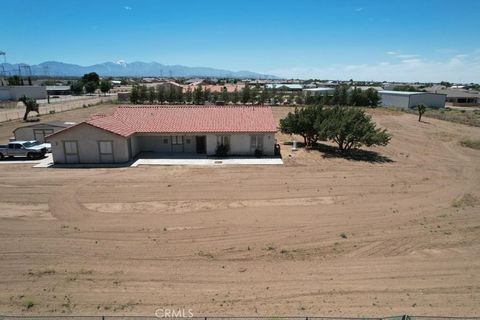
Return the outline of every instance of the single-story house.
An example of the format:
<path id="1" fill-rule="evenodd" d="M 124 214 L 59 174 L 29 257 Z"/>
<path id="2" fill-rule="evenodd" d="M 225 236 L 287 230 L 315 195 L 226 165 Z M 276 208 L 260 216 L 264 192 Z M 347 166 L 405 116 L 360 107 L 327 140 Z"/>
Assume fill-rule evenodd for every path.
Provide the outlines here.
<path id="1" fill-rule="evenodd" d="M 117 108 L 111 116 L 97 115 L 88 120 L 48 136 L 47 140 L 51 143 L 54 163 L 121 163 L 128 162 L 140 153 L 149 152 L 163 154 L 194 154 L 215 155 L 218 145 L 229 145 L 228 155 L 254 155 L 257 149 L 267 156 L 274 156 L 275 136 L 277 129 L 271 107 L 265 106 L 163 106 L 122 106 Z"/>
<path id="2" fill-rule="evenodd" d="M 442 94 L 446 94 L 446 101 L 456 106 L 474 106 L 480 104 L 480 93 L 474 91 L 462 89 L 442 88 L 435 87 L 431 87 L 426 89 L 427 91 Z"/>
<path id="3" fill-rule="evenodd" d="M 446 94 L 441 94 L 425 92 L 418 92 L 396 91 L 392 91 L 384 90 L 378 92 L 381 99 L 381 106 L 392 106 L 402 108 L 413 108 L 420 104 L 424 105 L 431 108 L 445 108 Z"/>
<path id="4" fill-rule="evenodd" d="M 41 142 L 46 142 L 45 137 L 59 131 L 72 126 L 76 124 L 75 122 L 59 121 L 52 121 L 48 122 L 42 123 L 37 123 L 17 128 L 13 132 L 15 140 L 21 140 L 26 141 L 33 140 L 37 140 Z"/>

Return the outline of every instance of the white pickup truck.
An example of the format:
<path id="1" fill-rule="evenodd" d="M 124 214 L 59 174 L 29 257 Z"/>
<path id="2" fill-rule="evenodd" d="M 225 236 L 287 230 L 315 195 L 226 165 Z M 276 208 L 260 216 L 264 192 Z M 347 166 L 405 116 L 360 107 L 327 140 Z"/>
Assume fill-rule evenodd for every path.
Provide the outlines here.
<path id="1" fill-rule="evenodd" d="M 48 150 L 46 145 L 33 141 L 13 141 L 6 145 L 0 145 L 0 160 L 9 157 L 25 157 L 28 159 L 34 159 L 43 158 Z"/>

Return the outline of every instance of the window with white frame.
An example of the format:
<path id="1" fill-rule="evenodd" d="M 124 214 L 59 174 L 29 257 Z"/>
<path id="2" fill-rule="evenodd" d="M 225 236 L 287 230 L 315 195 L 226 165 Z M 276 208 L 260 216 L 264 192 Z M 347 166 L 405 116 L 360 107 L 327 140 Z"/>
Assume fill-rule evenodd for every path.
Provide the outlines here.
<path id="1" fill-rule="evenodd" d="M 172 136 L 172 145 L 183 145 L 184 143 L 184 137 L 182 136 Z"/>
<path id="2" fill-rule="evenodd" d="M 99 151 L 101 155 L 109 155 L 113 154 L 113 142 L 111 141 L 99 141 Z"/>
<path id="3" fill-rule="evenodd" d="M 65 154 L 68 155 L 77 155 L 78 153 L 78 146 L 77 141 L 64 141 L 64 146 Z"/>
<path id="4" fill-rule="evenodd" d="M 250 141 L 251 139 L 251 150 L 254 151 L 258 149 L 259 150 L 263 150 L 263 135 L 252 135 Z"/>
<path id="5" fill-rule="evenodd" d="M 219 135 L 218 137 L 217 135 L 217 146 L 221 145 L 228 146 L 230 145 L 230 137 L 228 136 L 223 136 Z"/>

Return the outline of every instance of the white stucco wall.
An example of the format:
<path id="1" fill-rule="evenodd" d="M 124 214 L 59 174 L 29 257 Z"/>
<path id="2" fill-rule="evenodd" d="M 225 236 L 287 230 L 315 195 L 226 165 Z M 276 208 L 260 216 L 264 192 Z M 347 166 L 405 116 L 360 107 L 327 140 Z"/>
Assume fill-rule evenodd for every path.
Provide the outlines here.
<path id="1" fill-rule="evenodd" d="M 78 125 L 51 137 L 48 139 L 52 145 L 52 149 L 53 159 L 55 163 L 66 163 L 64 147 L 63 141 L 77 141 L 78 145 L 79 159 L 79 163 L 100 163 L 98 141 L 113 141 L 113 163 L 121 163 L 129 161 L 128 139 L 120 136 L 94 127 L 83 123 Z"/>
<path id="2" fill-rule="evenodd" d="M 261 133 L 257 134 L 207 134 L 207 155 L 214 155 L 217 147 L 217 136 L 222 135 L 226 135 L 230 137 L 230 155 L 254 155 L 255 150 L 251 150 L 250 140 L 252 135 L 259 135 L 263 136 L 263 154 L 269 156 L 273 156 L 274 154 L 275 135 L 272 133 L 263 134 Z"/>

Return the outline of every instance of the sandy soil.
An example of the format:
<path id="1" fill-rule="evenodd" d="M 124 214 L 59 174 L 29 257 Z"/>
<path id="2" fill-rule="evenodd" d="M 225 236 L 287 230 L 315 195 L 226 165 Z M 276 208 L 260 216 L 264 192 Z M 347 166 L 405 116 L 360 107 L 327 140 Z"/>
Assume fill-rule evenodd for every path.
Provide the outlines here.
<path id="1" fill-rule="evenodd" d="M 479 315 L 480 308 L 480 151 L 461 147 L 458 141 L 465 137 L 480 137 L 480 129 L 431 119 L 419 124 L 414 115 L 375 110 L 374 119 L 393 134 L 391 145 L 370 150 L 380 153 L 370 161 L 341 159 L 322 152 L 301 150 L 293 154 L 286 145 L 282 146 L 285 166 L 185 167 L 148 167 L 109 169 L 36 169 L 26 165 L 0 165 L 1 182 L 0 205 L 0 314 L 153 314 L 156 308 L 187 308 L 197 315 L 320 315 L 377 316 L 403 314 L 426 315 Z M 62 119 L 83 118 L 85 110 L 77 110 Z M 277 107 L 275 114 L 278 119 L 288 111 Z M 291 138 L 278 134 L 280 143 Z"/>

